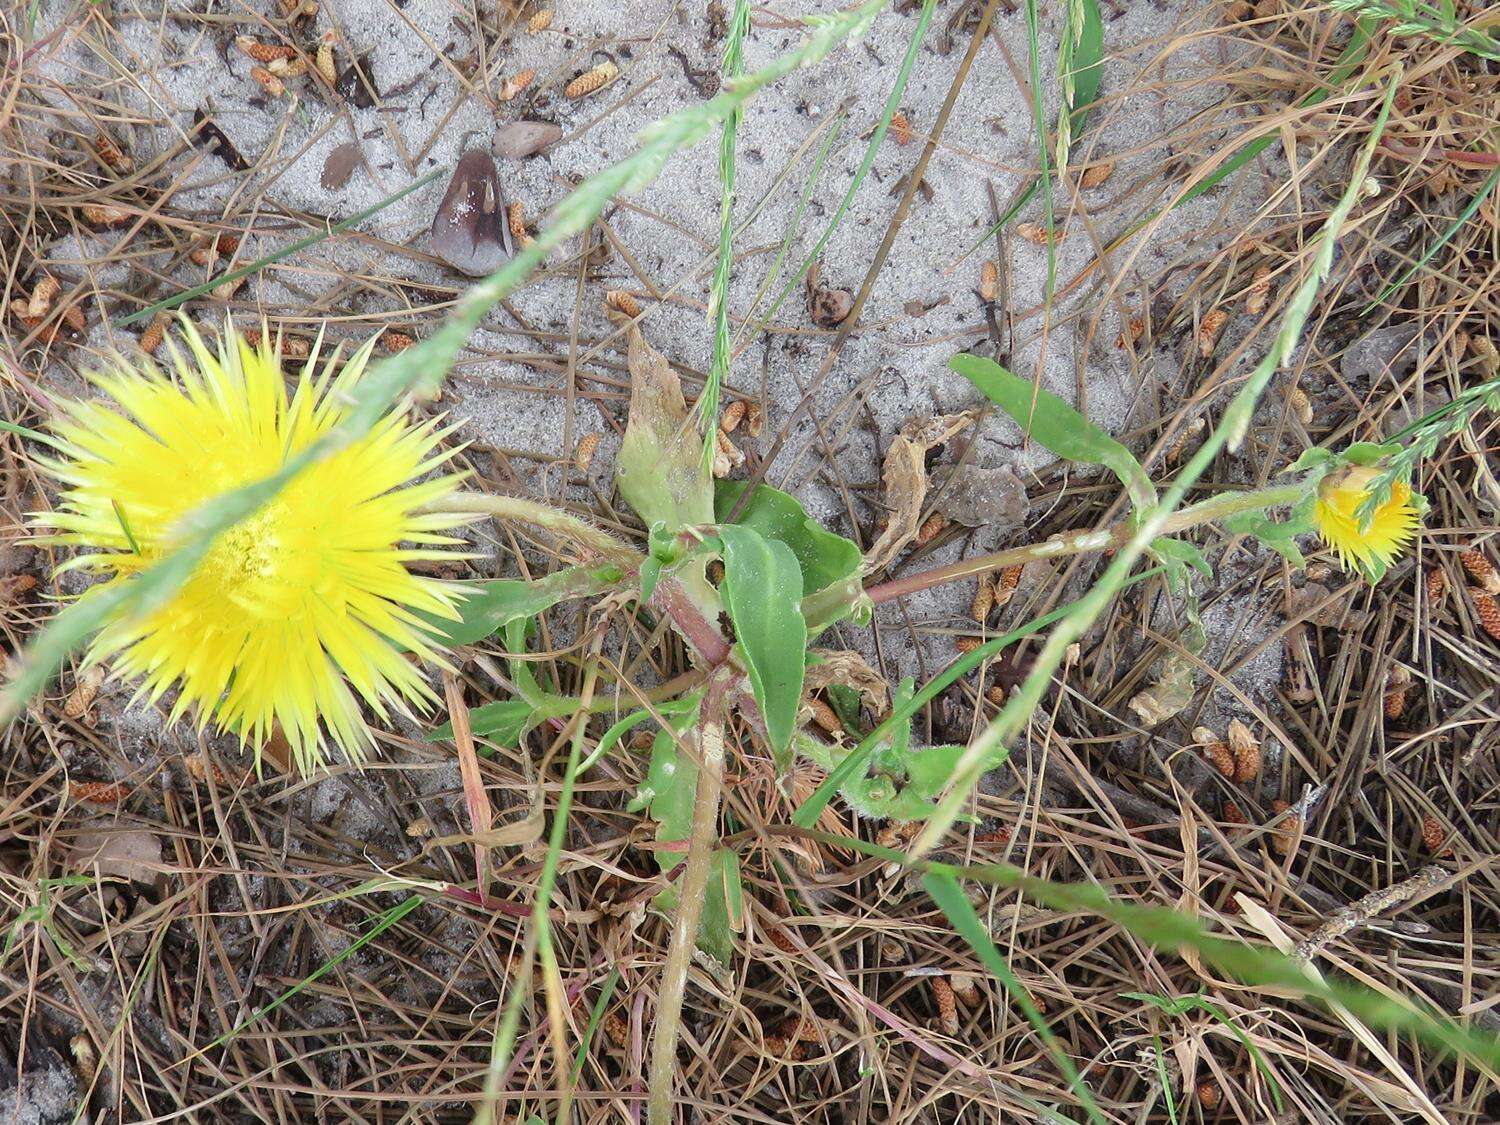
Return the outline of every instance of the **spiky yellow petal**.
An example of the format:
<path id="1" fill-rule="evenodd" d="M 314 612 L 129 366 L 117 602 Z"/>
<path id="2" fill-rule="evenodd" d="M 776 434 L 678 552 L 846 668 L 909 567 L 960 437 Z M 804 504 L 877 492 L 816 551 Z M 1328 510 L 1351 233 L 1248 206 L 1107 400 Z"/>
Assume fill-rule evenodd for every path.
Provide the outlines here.
<path id="1" fill-rule="evenodd" d="M 445 434 L 433 422 L 417 425 L 392 412 L 361 437 L 310 465 L 259 511 L 220 537 L 186 583 L 165 603 L 138 617 L 106 620 L 90 645 L 89 662 L 110 661 L 119 676 L 140 680 L 138 696 L 154 701 L 176 686 L 173 719 L 191 710 L 258 747 L 278 723 L 304 771 L 324 759 L 325 736 L 354 761 L 363 757 L 371 741 L 360 712 L 361 700 L 379 716 L 436 698 L 412 658 L 441 660 L 425 615 L 452 618 L 463 588 L 411 573 L 406 562 L 452 555 L 449 532 L 468 517 L 421 510 L 458 486 L 458 473 L 421 480 L 450 456 L 437 448 Z M 63 455 L 46 465 L 63 486 L 58 510 L 37 521 L 51 530 L 48 541 L 92 551 L 63 564 L 106 576 L 81 597 L 85 600 L 140 573 L 181 543 L 183 517 L 227 490 L 268 477 L 342 419 L 349 390 L 361 376 L 371 351 L 369 343 L 340 363 L 337 353 L 318 370 L 315 353 L 290 396 L 267 332 L 254 350 L 230 329 L 216 353 L 187 325 L 188 355 L 171 348 L 171 373 L 123 361 L 93 380 L 103 398 L 64 403 L 54 425 Z"/>
<path id="2" fill-rule="evenodd" d="M 1395 483 L 1387 500 L 1377 508 L 1368 528 L 1363 529 L 1357 512 L 1369 493 L 1369 484 L 1377 475 L 1377 470 L 1368 467 L 1352 466 L 1324 479 L 1319 486 L 1313 518 L 1324 543 L 1336 551 L 1344 568 L 1356 568 L 1367 575 L 1381 573 L 1414 538 L 1420 519 L 1410 488 L 1402 482 Z"/>

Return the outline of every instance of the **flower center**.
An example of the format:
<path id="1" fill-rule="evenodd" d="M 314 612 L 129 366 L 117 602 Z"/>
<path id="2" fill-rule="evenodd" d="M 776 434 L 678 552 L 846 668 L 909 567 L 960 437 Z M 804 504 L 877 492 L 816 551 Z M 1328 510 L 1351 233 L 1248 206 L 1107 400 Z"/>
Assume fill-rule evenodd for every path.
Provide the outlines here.
<path id="1" fill-rule="evenodd" d="M 281 586 L 286 560 L 286 545 L 282 537 L 291 513 L 288 504 L 278 499 L 269 503 L 256 513 L 223 534 L 205 558 L 199 573 L 211 580 L 222 596 L 245 608 L 269 613 L 268 595 Z"/>

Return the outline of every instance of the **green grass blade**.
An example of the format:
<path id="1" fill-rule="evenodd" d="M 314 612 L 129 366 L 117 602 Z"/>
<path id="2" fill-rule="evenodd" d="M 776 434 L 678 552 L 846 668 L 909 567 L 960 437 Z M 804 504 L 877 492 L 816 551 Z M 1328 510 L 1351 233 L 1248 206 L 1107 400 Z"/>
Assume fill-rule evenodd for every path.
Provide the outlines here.
<path id="1" fill-rule="evenodd" d="M 1496 166 L 1463 210 L 1443 233 L 1399 278 L 1392 282 L 1363 309 L 1363 314 L 1368 314 L 1393 293 L 1402 287 L 1445 245 L 1452 239 L 1463 226 L 1470 220 L 1500 181 L 1500 166 Z"/>
<path id="2" fill-rule="evenodd" d="M 733 252 L 733 206 L 736 165 L 737 130 L 741 119 L 741 111 L 735 108 L 726 118 L 722 127 L 720 158 L 721 203 L 718 254 L 709 300 L 709 315 L 714 325 L 714 347 L 709 373 L 696 407 L 702 432 L 711 433 L 717 422 L 721 389 L 728 376 L 732 358 L 732 350 L 728 303 L 728 291 Z M 736 0 L 728 32 L 721 69 L 723 84 L 732 83 L 741 73 L 742 49 L 749 22 L 749 0 Z M 714 442 L 705 441 L 703 455 L 705 463 L 711 463 L 716 449 Z"/>
<path id="3" fill-rule="evenodd" d="M 1079 603 L 1073 602 L 1059 607 L 982 645 L 954 662 L 949 668 L 929 682 L 876 726 L 827 776 L 817 788 L 796 810 L 792 823 L 803 828 L 812 828 L 828 803 L 837 792 L 862 770 L 877 747 L 897 733 L 910 718 L 945 689 L 1006 647 L 1023 638 L 1034 634 L 1066 616 Z M 1128 579 L 1122 589 L 1161 573 L 1161 568 L 1152 568 Z"/>
<path id="4" fill-rule="evenodd" d="M 593 1007 L 575 1055 L 570 1074 L 569 1086 L 576 1086 L 593 1039 L 595 1035 L 621 976 L 619 968 L 612 968 L 602 985 L 600 995 Z"/>
<path id="5" fill-rule="evenodd" d="M 1006 962 L 954 876 L 946 872 L 932 871 L 923 877 L 922 882 L 929 895 L 989 970 L 1001 983 L 1010 997 L 1020 1008 L 1056 1062 L 1092 1121 L 1101 1123 L 1105 1120 L 1086 1083 L 1033 1001 L 1028 991 Z"/>
<path id="6" fill-rule="evenodd" d="M 871 167 L 893 117 L 899 106 L 922 41 L 935 11 L 935 0 L 924 0 L 923 8 L 909 41 L 894 83 L 855 175 L 829 222 L 796 272 L 786 283 L 762 318 L 762 324 L 770 320 L 790 293 L 802 280 L 817 260 L 846 213 L 854 197 Z"/>

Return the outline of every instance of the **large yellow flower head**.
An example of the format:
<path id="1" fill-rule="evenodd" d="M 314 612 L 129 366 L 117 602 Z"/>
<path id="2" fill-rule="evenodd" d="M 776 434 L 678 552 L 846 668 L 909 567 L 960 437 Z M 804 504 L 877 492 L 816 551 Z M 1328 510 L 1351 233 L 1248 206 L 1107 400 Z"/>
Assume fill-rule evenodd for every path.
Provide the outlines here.
<path id="1" fill-rule="evenodd" d="M 177 685 L 172 720 L 196 707 L 200 727 L 210 720 L 258 748 L 278 722 L 304 773 L 324 759 L 325 732 L 350 759 L 361 760 L 372 740 L 358 710 L 360 699 L 384 720 L 391 706 L 424 705 L 435 696 L 410 656 L 440 661 L 431 625 L 420 614 L 452 619 L 463 588 L 411 573 L 408 563 L 454 557 L 448 532 L 467 517 L 423 509 L 458 486 L 459 473 L 421 480 L 450 457 L 437 448 L 445 433 L 434 421 L 414 426 L 399 412 L 389 414 L 366 434 L 309 465 L 259 511 L 221 536 L 184 585 L 145 615 L 103 621 L 88 650 L 88 663 L 111 662 L 117 675 L 142 680 L 136 697 L 154 701 Z M 92 378 L 104 400 L 66 402 L 54 424 L 61 456 L 45 464 L 64 486 L 57 511 L 39 521 L 53 530 L 47 541 L 88 549 L 61 569 L 81 568 L 107 577 L 82 595 L 83 601 L 138 574 L 180 544 L 182 518 L 224 491 L 268 477 L 337 423 L 371 353 L 368 343 L 340 365 L 337 354 L 316 371 L 316 353 L 289 397 L 278 360 L 267 342 L 253 350 L 230 328 L 216 353 L 187 325 L 188 356 L 171 347 L 171 373 L 118 360 L 113 370 Z"/>
<path id="2" fill-rule="evenodd" d="M 1409 487 L 1399 481 L 1393 484 L 1389 498 L 1376 509 L 1367 528 L 1362 529 L 1358 510 L 1369 494 L 1369 484 L 1379 474 L 1375 468 L 1361 466 L 1350 466 L 1327 476 L 1319 485 L 1313 519 L 1324 542 L 1336 551 L 1345 568 L 1357 568 L 1364 574 L 1378 577 L 1413 539 L 1420 522 L 1420 514 Z"/>

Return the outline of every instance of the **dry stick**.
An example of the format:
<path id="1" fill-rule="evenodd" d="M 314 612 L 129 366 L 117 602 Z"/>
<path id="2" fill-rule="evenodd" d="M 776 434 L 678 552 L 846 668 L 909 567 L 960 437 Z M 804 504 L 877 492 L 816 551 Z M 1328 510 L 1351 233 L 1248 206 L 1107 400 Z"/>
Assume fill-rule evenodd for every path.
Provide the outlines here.
<path id="1" fill-rule="evenodd" d="M 1418 895 L 1434 889 L 1453 874 L 1439 864 L 1429 864 L 1402 882 L 1371 892 L 1339 911 L 1296 947 L 1296 956 L 1305 961 L 1315 955 L 1323 946 L 1356 928 L 1367 924 L 1377 915 Z"/>
<path id="2" fill-rule="evenodd" d="M 723 776 L 724 740 L 723 704 L 726 690 L 734 677 L 733 670 L 723 666 L 713 675 L 704 702 L 699 737 L 700 760 L 690 838 L 667 958 L 662 970 L 656 1025 L 653 1036 L 648 1081 L 648 1121 L 654 1125 L 670 1125 L 671 1099 L 682 1005 L 718 829 L 718 815 Z"/>
<path id="3" fill-rule="evenodd" d="M 906 218 L 968 74 L 987 33 L 999 0 L 988 0 L 967 52 L 957 71 L 918 160 L 909 175 L 906 188 L 871 264 L 849 314 L 840 327 L 828 354 L 806 392 L 781 427 L 771 448 L 752 474 L 729 516 L 727 522 L 737 519 L 751 496 L 785 446 L 794 420 L 810 407 L 816 395 L 831 372 L 845 344 L 857 325 L 878 276 Z"/>

